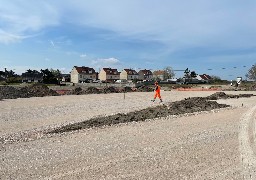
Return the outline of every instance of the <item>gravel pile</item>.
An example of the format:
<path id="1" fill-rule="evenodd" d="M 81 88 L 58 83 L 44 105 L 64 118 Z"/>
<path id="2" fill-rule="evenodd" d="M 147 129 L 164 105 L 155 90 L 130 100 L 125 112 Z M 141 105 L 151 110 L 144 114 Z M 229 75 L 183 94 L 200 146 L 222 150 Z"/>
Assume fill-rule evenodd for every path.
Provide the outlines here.
<path id="1" fill-rule="evenodd" d="M 55 91 L 50 89 L 45 85 L 41 84 L 33 84 L 33 85 L 17 88 L 10 86 L 0 86 L 0 99 L 9 99 L 24 98 L 37 97 L 52 96 L 56 96 L 60 95 Z"/>

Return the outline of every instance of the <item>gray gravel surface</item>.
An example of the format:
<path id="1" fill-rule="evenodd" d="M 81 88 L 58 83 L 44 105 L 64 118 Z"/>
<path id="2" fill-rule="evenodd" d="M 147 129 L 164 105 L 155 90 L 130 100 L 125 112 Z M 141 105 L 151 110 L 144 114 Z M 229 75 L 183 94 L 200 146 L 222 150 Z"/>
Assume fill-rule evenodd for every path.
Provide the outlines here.
<path id="1" fill-rule="evenodd" d="M 124 94 L 113 94 L 70 96 L 36 98 L 7 100 L 1 101 L 0 116 L 0 138 L 3 138 L 0 142 L 0 179 L 251 179 L 256 178 L 255 173 L 256 166 L 255 161 L 255 116 L 255 107 L 256 97 L 220 100 L 218 102 L 232 105 L 232 108 L 208 112 L 204 112 L 151 120 L 144 122 L 122 124 L 100 128 L 95 128 L 48 136 L 41 136 L 40 132 L 65 124 L 85 120 L 95 116 L 114 114 L 120 112 L 128 112 L 159 104 L 150 102 L 154 93 L 127 93 L 124 100 Z M 183 92 L 173 91 L 161 93 L 166 102 L 180 100 L 186 97 L 199 96 L 207 96 L 215 92 Z M 11 142 L 4 142 L 4 137 L 12 137 L 17 140 Z M 228 94 L 237 94 L 241 92 L 226 92 Z M 29 140 L 30 136 L 39 136 Z M 29 138 L 21 141 L 18 140 L 25 137 Z M 252 94 L 256 92 L 242 92 Z"/>

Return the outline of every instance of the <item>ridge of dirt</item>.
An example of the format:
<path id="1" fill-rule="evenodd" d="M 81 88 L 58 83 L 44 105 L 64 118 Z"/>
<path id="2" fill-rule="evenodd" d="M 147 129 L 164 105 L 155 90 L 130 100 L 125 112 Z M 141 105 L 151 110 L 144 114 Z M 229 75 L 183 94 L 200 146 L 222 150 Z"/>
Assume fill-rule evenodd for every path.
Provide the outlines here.
<path id="1" fill-rule="evenodd" d="M 203 111 L 209 111 L 215 109 L 230 107 L 230 105 L 220 104 L 215 101 L 209 101 L 212 100 L 234 98 L 248 97 L 255 96 L 252 94 L 228 95 L 223 92 L 217 92 L 207 97 L 198 97 L 186 98 L 183 100 L 161 105 L 155 107 L 151 107 L 138 111 L 131 112 L 126 114 L 119 113 L 114 115 L 103 117 L 96 117 L 89 120 L 84 121 L 68 125 L 61 127 L 49 132 L 50 133 L 59 133 L 66 132 L 95 127 L 109 126 L 115 124 L 131 122 L 144 121 L 147 119 L 152 119 L 174 115 L 198 112 Z"/>
<path id="2" fill-rule="evenodd" d="M 46 85 L 42 84 L 34 84 L 32 85 L 23 87 L 15 88 L 17 87 L 7 86 L 0 86 L 0 99 L 9 99 L 26 98 L 35 97 L 54 96 L 59 96 L 59 95 L 56 91 L 49 89 Z"/>
<path id="3" fill-rule="evenodd" d="M 161 105 L 154 107 L 150 107 L 145 109 L 124 114 L 119 113 L 114 115 L 103 117 L 96 117 L 85 121 L 67 125 L 53 130 L 48 133 L 60 133 L 72 131 L 89 128 L 96 127 L 108 126 L 121 123 L 144 121 L 148 119 L 152 119 L 182 114 L 203 111 L 209 111 L 215 109 L 230 107 L 229 105 L 223 104 L 219 104 L 215 101 L 210 101 L 205 98 L 199 97 L 192 98 L 188 98 L 183 100 Z"/>

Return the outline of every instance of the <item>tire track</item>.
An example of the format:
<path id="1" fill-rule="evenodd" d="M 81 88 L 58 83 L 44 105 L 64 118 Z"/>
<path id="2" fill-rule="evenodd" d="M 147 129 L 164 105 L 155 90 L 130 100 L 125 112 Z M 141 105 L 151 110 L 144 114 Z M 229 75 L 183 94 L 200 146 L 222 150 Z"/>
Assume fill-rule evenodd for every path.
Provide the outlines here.
<path id="1" fill-rule="evenodd" d="M 249 128 L 250 126 L 254 127 L 252 134 L 254 141 L 251 142 L 255 142 L 256 137 L 255 136 L 256 129 L 254 128 L 256 127 L 255 124 L 256 123 L 254 117 L 256 109 L 256 106 L 255 106 L 251 108 L 244 114 L 243 115 L 240 120 L 239 135 L 238 137 L 239 141 L 239 146 L 242 164 L 243 170 L 243 175 L 244 179 L 252 180 L 256 179 L 256 155 L 253 150 L 253 144 L 250 144 L 250 139 Z"/>

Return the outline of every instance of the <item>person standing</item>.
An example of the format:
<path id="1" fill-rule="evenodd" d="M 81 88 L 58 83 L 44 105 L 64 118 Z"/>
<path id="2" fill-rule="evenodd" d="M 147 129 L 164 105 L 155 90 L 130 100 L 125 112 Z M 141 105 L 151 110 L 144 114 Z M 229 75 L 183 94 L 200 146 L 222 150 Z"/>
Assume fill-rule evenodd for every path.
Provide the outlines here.
<path id="1" fill-rule="evenodd" d="M 160 92 L 161 87 L 159 86 L 157 80 L 155 83 L 155 91 L 154 89 L 155 93 L 154 98 L 152 101 L 154 102 L 157 97 L 160 99 L 160 102 L 163 102 L 161 97 Z"/>

